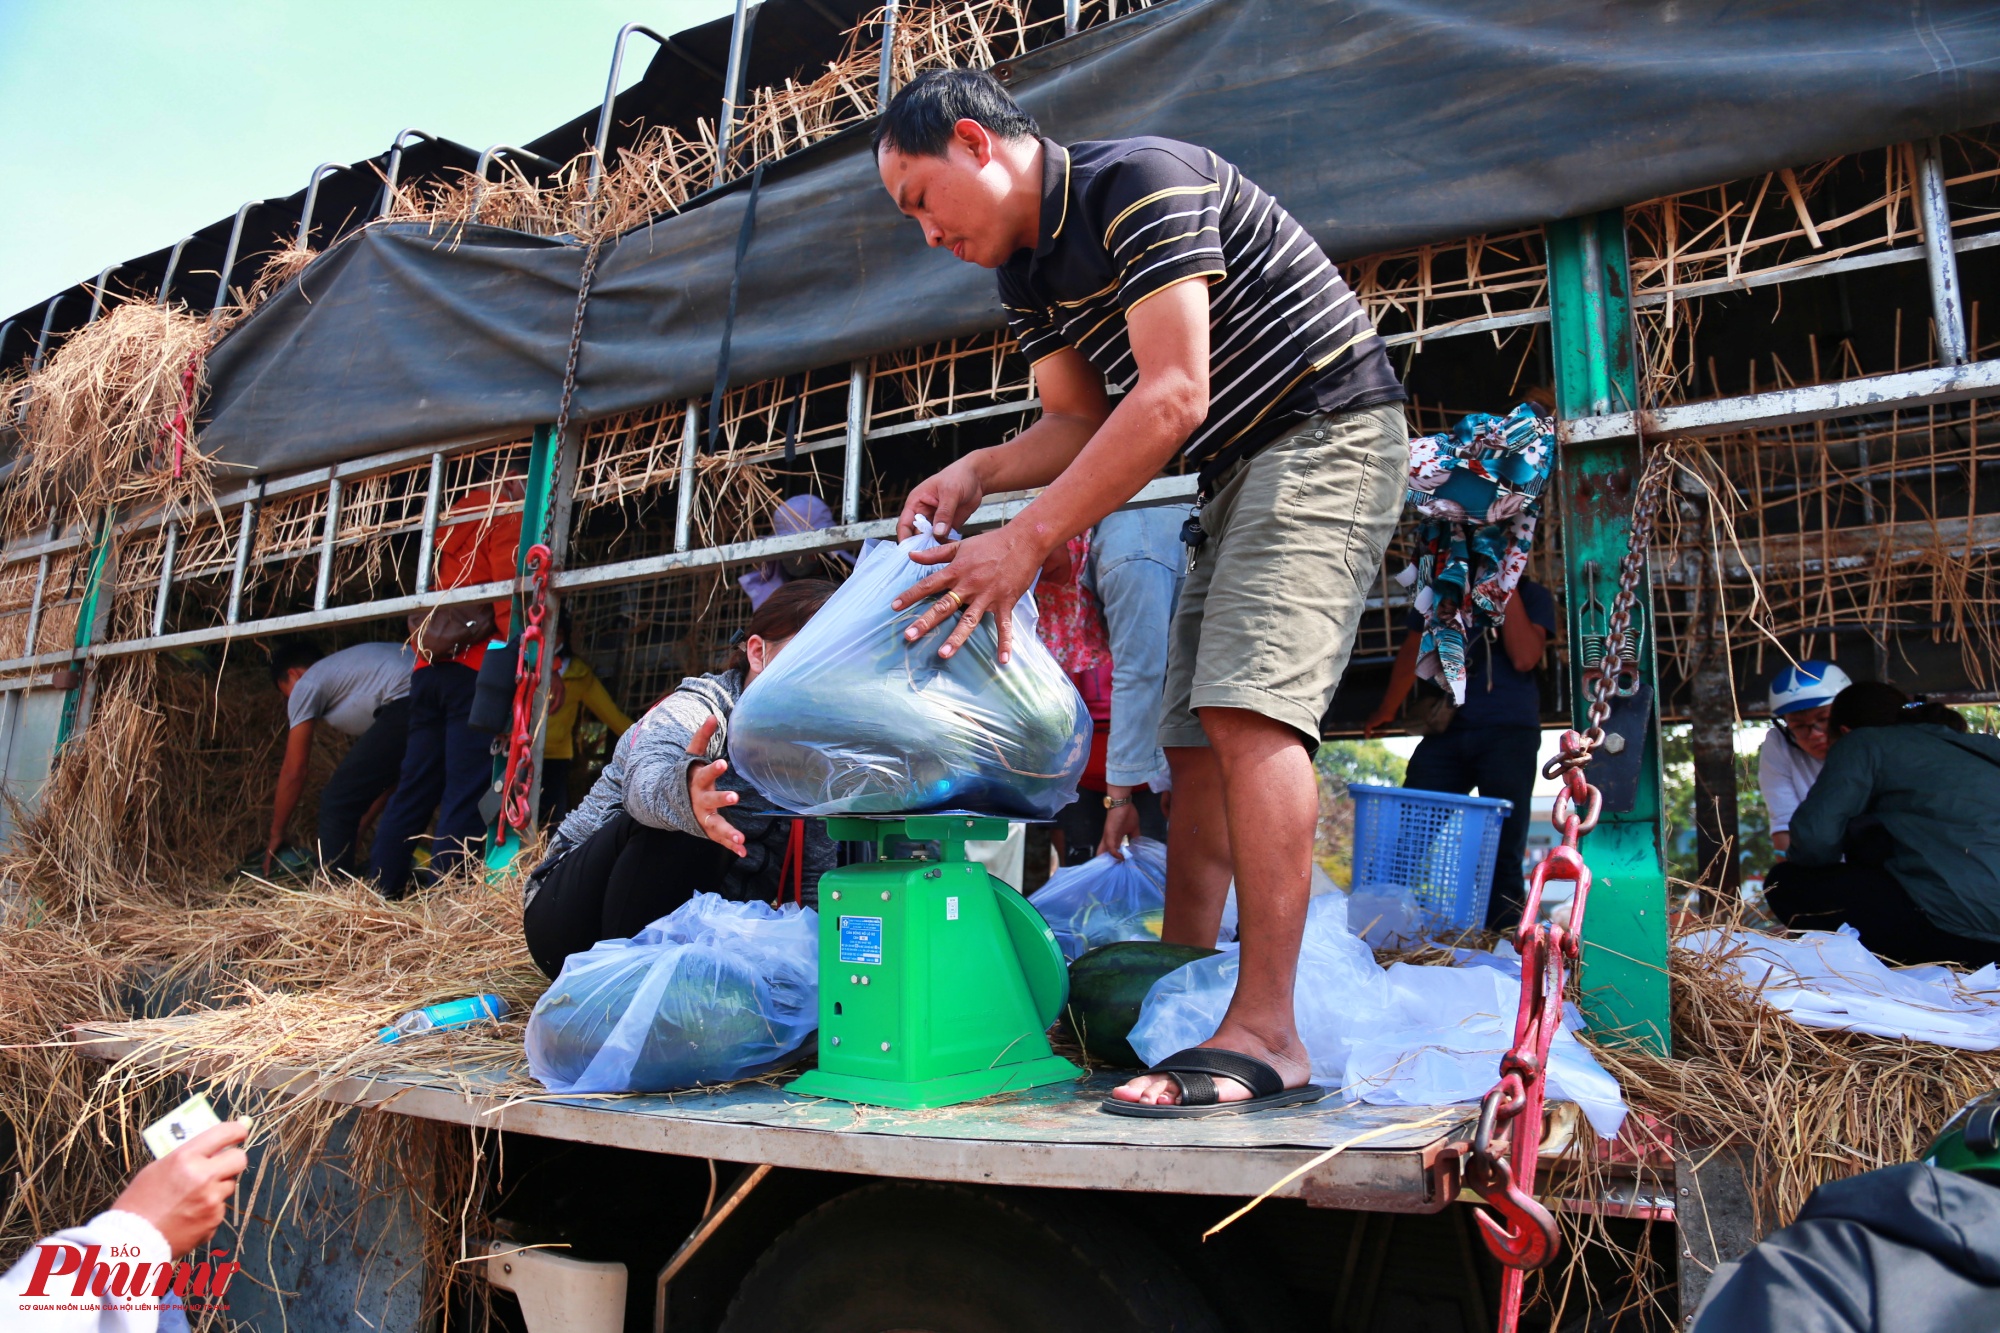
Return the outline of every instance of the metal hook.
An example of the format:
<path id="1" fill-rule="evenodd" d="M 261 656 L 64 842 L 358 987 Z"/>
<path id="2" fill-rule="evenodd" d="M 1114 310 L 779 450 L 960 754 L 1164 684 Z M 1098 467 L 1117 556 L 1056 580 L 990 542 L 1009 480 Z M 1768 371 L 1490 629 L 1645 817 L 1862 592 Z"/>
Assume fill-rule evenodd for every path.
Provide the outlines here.
<path id="1" fill-rule="evenodd" d="M 31 373 L 41 369 L 46 359 L 53 321 L 57 310 L 70 293 L 67 289 L 53 296 L 46 305 L 44 314 L 31 363 Z"/>
<path id="2" fill-rule="evenodd" d="M 1556 1256 L 1561 1246 L 1557 1224 L 1549 1210 L 1515 1184 L 1509 1163 L 1499 1159 L 1485 1161 L 1476 1158 L 1466 1164 L 1466 1181 L 1500 1217 L 1475 1210 L 1474 1215 L 1490 1251 L 1501 1264 L 1526 1271 L 1545 1268 Z"/>
<path id="3" fill-rule="evenodd" d="M 406 128 L 397 135 L 390 150 L 382 196 L 382 204 L 377 214 L 378 218 L 386 216 L 392 204 L 398 180 L 403 151 L 408 141 L 413 137 L 432 144 L 438 143 L 436 137 L 429 133 L 415 128 Z"/>
<path id="4" fill-rule="evenodd" d="M 882 45 L 878 72 L 877 105 L 878 115 L 886 112 L 894 91 L 894 49 L 899 7 L 898 0 L 887 0 L 882 17 Z"/>
<path id="5" fill-rule="evenodd" d="M 470 222 L 478 222 L 483 200 L 488 184 L 487 172 L 493 161 L 502 160 L 526 181 L 525 173 L 520 170 L 519 161 L 526 158 L 546 174 L 555 174 L 561 170 L 560 165 L 545 157 L 511 145 L 496 144 L 489 147 L 480 154 L 475 169 L 476 185 L 469 217 Z"/>
<path id="6" fill-rule="evenodd" d="M 727 178 L 735 127 L 744 78 L 748 44 L 756 15 L 749 12 L 748 0 L 736 0 L 723 96 L 718 122 L 716 168 L 712 185 L 720 186 Z"/>
<path id="7" fill-rule="evenodd" d="M 296 248 L 303 249 L 308 247 L 320 183 L 327 176 L 347 169 L 341 163 L 323 162 L 314 168 L 309 180 L 295 242 Z"/>
<path id="8" fill-rule="evenodd" d="M 598 192 L 605 164 L 605 146 L 609 132 L 627 38 L 636 33 L 649 37 L 664 48 L 675 51 L 685 59 L 689 58 L 668 39 L 643 24 L 629 23 L 620 28 L 614 43 L 614 51 L 594 140 L 591 145 L 592 160 L 587 185 L 587 200 L 594 201 Z"/>
<path id="9" fill-rule="evenodd" d="M 108 279 L 123 265 L 119 263 L 113 263 L 106 266 L 100 273 L 95 281 L 91 308 L 86 324 L 93 324 L 104 310 Z"/>
<path id="10" fill-rule="evenodd" d="M 195 234 L 189 234 L 176 243 L 170 255 L 157 295 L 157 303 L 161 308 L 167 305 L 171 288 L 181 259 L 186 246 L 195 239 Z"/>
<path id="11" fill-rule="evenodd" d="M 209 314 L 210 322 L 214 321 L 227 299 L 229 282 L 237 261 L 244 224 L 249 213 L 261 204 L 260 199 L 245 202 L 237 211 L 219 274 L 216 292 Z"/>

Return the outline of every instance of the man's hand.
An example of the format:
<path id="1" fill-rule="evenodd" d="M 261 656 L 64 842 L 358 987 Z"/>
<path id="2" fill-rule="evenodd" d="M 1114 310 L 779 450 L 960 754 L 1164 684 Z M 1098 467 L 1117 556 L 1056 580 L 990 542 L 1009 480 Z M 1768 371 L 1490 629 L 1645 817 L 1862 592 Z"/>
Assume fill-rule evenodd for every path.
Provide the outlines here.
<path id="1" fill-rule="evenodd" d="M 1372 740 L 1378 732 L 1396 722 L 1396 708 L 1383 709 L 1379 709 L 1363 724 L 1363 739 Z"/>
<path id="2" fill-rule="evenodd" d="M 241 1173 L 247 1166 L 247 1154 L 238 1146 L 247 1138 L 247 1126 L 241 1121 L 230 1121 L 207 1130 L 137 1173 L 111 1206 L 144 1218 L 162 1234 L 177 1259 L 207 1240 L 220 1225 Z"/>
<path id="3" fill-rule="evenodd" d="M 739 801 L 739 795 L 733 791 L 716 791 L 716 781 L 729 770 L 726 760 L 716 760 L 692 767 L 688 777 L 690 797 L 698 823 L 707 837 L 740 857 L 746 854 L 744 836 L 720 812 Z M 687 747 L 688 754 L 697 760 L 704 759 L 719 726 L 719 719 L 712 715 L 695 733 Z"/>
<path id="4" fill-rule="evenodd" d="M 898 519 L 897 541 L 905 540 L 917 531 L 917 521 L 920 516 L 929 518 L 931 535 L 943 542 L 953 529 L 962 525 L 979 506 L 986 492 L 973 455 L 966 455 L 921 483 L 908 494 Z"/>
<path id="5" fill-rule="evenodd" d="M 1001 529 L 911 554 L 911 560 L 924 565 L 942 564 L 947 567 L 913 585 L 892 602 L 897 612 L 931 598 L 938 599 L 903 632 L 907 641 L 914 642 L 955 616 L 958 622 L 938 652 L 941 658 L 950 658 L 968 640 L 986 614 L 995 616 L 998 638 L 998 660 L 1003 666 L 1011 660 L 1013 606 L 1029 588 L 1048 553 L 1032 545 L 1019 525 L 1010 524 Z"/>
<path id="6" fill-rule="evenodd" d="M 1125 859 L 1124 843 L 1129 839 L 1137 839 L 1140 835 L 1140 822 L 1137 807 L 1132 801 L 1136 789 L 1128 786 L 1108 785 L 1106 795 L 1109 800 L 1125 799 L 1127 803 L 1107 808 L 1104 829 L 1097 850 L 1099 856 L 1108 853 L 1118 859 Z"/>

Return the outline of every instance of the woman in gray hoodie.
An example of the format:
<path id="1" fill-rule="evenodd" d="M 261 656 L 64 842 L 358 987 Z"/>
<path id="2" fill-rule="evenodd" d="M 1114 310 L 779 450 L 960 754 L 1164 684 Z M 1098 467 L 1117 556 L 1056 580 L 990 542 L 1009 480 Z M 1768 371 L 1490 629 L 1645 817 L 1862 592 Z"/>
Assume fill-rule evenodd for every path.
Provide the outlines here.
<path id="1" fill-rule="evenodd" d="M 802 579 L 781 586 L 753 613 L 736 659 L 726 671 L 687 678 L 623 735 L 589 794 L 560 825 L 547 856 L 530 877 L 524 907 L 524 931 L 537 968 L 554 978 L 569 954 L 587 950 L 602 939 L 628 938 L 702 891 L 741 901 L 793 898 L 812 906 L 819 876 L 834 865 L 835 850 L 820 821 L 793 818 L 735 777 L 725 759 L 728 716 L 744 690 L 834 592 L 834 583 Z"/>

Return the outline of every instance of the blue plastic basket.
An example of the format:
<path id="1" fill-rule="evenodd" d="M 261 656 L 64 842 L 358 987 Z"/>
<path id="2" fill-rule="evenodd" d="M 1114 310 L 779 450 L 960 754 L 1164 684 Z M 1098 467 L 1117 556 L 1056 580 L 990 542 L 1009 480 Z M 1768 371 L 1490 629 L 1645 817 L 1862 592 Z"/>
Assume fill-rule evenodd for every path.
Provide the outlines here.
<path id="1" fill-rule="evenodd" d="M 1411 890 L 1432 929 L 1459 930 L 1484 926 L 1502 823 L 1512 808 L 1510 801 L 1405 788 L 1350 784 L 1348 790 L 1356 805 L 1352 886 L 1356 891 L 1375 886 L 1400 886 Z"/>

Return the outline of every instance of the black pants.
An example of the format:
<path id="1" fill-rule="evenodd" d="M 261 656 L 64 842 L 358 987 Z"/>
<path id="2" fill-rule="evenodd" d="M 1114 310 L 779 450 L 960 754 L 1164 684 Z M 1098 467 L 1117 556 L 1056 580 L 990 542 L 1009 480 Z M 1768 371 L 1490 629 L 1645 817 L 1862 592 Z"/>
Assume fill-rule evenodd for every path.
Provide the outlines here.
<path id="1" fill-rule="evenodd" d="M 1927 918 L 1892 874 L 1880 865 L 1850 862 L 1816 867 L 1781 861 L 1767 877 L 1765 895 L 1767 908 L 1791 929 L 1835 930 L 1844 922 L 1858 930 L 1862 943 L 1884 960 L 1907 965 L 1950 961 L 1971 970 L 2000 960 L 2000 944 L 1961 936 L 1942 930 Z"/>
<path id="2" fill-rule="evenodd" d="M 460 663 L 440 663 L 413 671 L 409 702 L 408 733 L 397 788 L 379 822 L 372 848 L 370 870 L 385 897 L 402 898 L 409 880 L 415 842 L 436 815 L 431 866 L 434 874 L 448 873 L 464 855 L 475 852 L 487 829 L 478 805 L 492 777 L 491 735 L 472 729 L 468 723 L 477 673 Z"/>
<path id="3" fill-rule="evenodd" d="M 1518 922 L 1524 903 L 1523 860 L 1542 732 L 1536 726 L 1493 726 L 1454 729 L 1424 738 L 1408 762 L 1404 787 L 1463 795 L 1477 793 L 1483 797 L 1509 800 L 1513 807 L 1502 825 L 1485 925 L 1491 929 L 1510 928 Z"/>
<path id="4" fill-rule="evenodd" d="M 405 751 L 408 729 L 408 699 L 386 701 L 375 711 L 373 723 L 361 736 L 357 737 L 323 789 L 319 798 L 317 833 L 319 855 L 323 864 L 332 870 L 350 870 L 360 822 L 379 796 L 396 787 Z"/>
<path id="5" fill-rule="evenodd" d="M 532 959 L 545 975 L 554 978 L 568 955 L 589 950 L 599 940 L 628 938 L 687 902 L 697 892 L 716 890 L 732 855 L 717 843 L 679 831 L 651 828 L 621 810 L 581 844 L 569 850 L 541 876 L 539 887 L 524 914 L 524 932 Z"/>
<path id="6" fill-rule="evenodd" d="M 1056 827 L 1064 837 L 1064 849 L 1061 861 L 1064 866 L 1080 865 L 1092 859 L 1097 853 L 1108 815 L 1104 804 L 1105 792 L 1081 790 L 1078 799 L 1056 814 Z M 1157 794 L 1147 788 L 1134 791 L 1134 803 L 1140 819 L 1139 835 L 1164 842 L 1167 835 L 1167 823 Z"/>
<path id="7" fill-rule="evenodd" d="M 538 822 L 542 828 L 554 830 L 572 809 L 569 786 L 573 759 L 544 757 L 541 768 L 541 788 L 538 812 Z"/>

